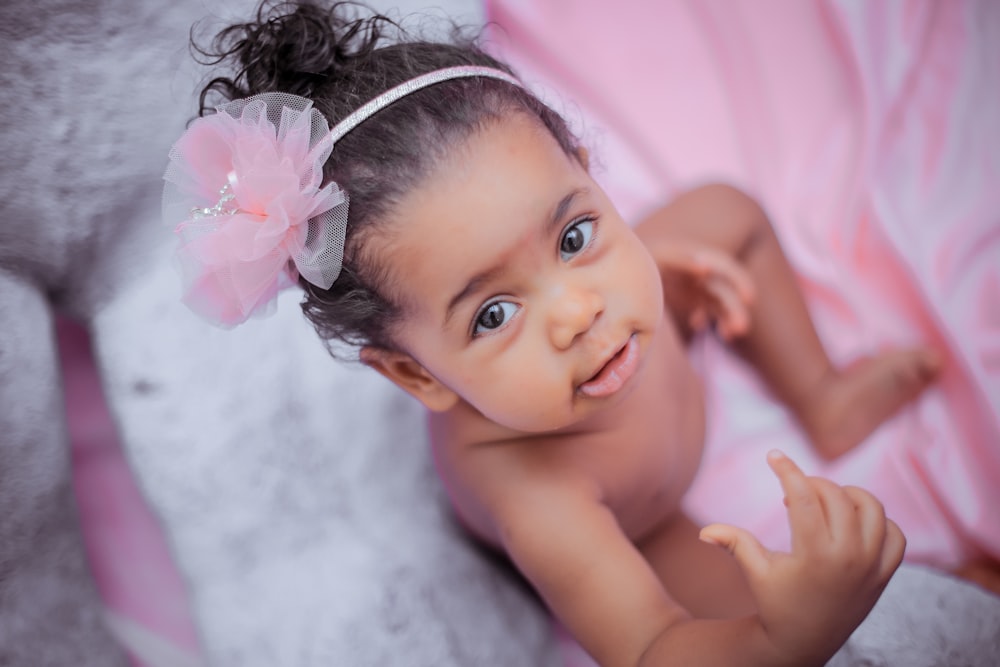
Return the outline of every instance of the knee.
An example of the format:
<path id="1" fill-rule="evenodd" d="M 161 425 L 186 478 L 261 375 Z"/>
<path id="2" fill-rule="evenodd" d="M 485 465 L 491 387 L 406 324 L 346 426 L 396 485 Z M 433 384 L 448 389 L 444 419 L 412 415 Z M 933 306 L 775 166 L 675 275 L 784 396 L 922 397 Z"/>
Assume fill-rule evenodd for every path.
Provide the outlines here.
<path id="1" fill-rule="evenodd" d="M 712 202 L 712 208 L 716 210 L 717 219 L 729 228 L 729 233 L 738 240 L 734 254 L 742 258 L 765 242 L 769 242 L 776 239 L 769 217 L 757 199 L 737 187 L 724 183 L 711 183 L 698 188 L 699 194 Z"/>

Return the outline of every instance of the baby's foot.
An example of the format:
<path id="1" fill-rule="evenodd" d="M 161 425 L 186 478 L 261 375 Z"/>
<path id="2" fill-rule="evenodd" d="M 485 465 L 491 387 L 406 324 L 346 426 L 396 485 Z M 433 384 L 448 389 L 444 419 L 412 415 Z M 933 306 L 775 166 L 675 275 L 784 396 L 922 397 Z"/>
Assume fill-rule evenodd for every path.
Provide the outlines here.
<path id="1" fill-rule="evenodd" d="M 861 442 L 900 408 L 918 396 L 939 374 L 942 363 L 939 354 L 927 347 L 891 351 L 858 361 L 828 377 L 799 411 L 799 416 L 818 451 L 824 458 L 833 459 L 848 451 Z"/>
<path id="2" fill-rule="evenodd" d="M 980 586 L 980 587 L 997 595 L 1000 596 L 1000 562 L 993 560 L 983 559 L 967 563 L 954 571 L 955 575 Z"/>

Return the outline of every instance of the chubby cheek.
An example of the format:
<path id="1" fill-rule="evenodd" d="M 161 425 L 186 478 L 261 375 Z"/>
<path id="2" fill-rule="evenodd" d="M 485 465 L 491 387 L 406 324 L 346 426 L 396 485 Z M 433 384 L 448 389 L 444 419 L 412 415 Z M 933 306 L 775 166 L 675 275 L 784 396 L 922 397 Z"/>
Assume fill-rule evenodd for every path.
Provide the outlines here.
<path id="1" fill-rule="evenodd" d="M 664 301 L 662 279 L 654 259 L 639 239 L 633 236 L 624 257 L 619 263 L 623 272 L 621 286 L 622 290 L 633 302 L 642 316 L 648 314 L 651 321 L 658 322 L 663 315 Z"/>
<path id="2" fill-rule="evenodd" d="M 529 432 L 547 430 L 564 425 L 570 405 L 572 390 L 569 381 L 565 379 L 565 369 L 554 368 L 543 359 L 529 355 L 505 357 L 507 368 L 494 369 L 484 365 L 481 374 L 474 376 L 462 372 L 457 379 L 465 390 L 463 398 L 489 419 L 506 427 Z"/>
<path id="3" fill-rule="evenodd" d="M 567 403 L 550 394 L 539 392 L 535 386 L 530 393 L 522 390 L 519 401 L 493 405 L 494 410 L 479 410 L 490 420 L 505 427 L 526 433 L 538 433 L 555 430 L 569 425 L 573 420 L 573 414 Z"/>
<path id="4" fill-rule="evenodd" d="M 649 302 L 649 308 L 654 315 L 657 322 L 662 316 L 665 308 L 662 278 L 654 259 L 644 248 L 643 253 L 646 260 L 643 265 L 645 268 L 645 273 L 644 282 L 647 287 L 647 298 Z"/>

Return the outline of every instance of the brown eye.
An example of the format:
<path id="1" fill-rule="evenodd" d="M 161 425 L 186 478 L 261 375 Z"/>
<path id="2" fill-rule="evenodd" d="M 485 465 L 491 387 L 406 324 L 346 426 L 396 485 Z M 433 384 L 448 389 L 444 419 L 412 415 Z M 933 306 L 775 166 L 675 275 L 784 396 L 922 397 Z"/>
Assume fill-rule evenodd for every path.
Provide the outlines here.
<path id="1" fill-rule="evenodd" d="M 584 245 L 584 235 L 578 228 L 574 228 L 567 231 L 562 240 L 561 251 L 565 253 L 577 253 Z"/>
<path id="2" fill-rule="evenodd" d="M 489 329 L 495 329 L 503 323 L 504 319 L 504 314 L 501 304 L 495 303 L 485 309 L 478 318 L 477 322 L 482 328 Z"/>
<path id="3" fill-rule="evenodd" d="M 475 319 L 473 330 L 473 336 L 486 332 L 498 329 L 506 323 L 518 309 L 518 305 L 508 301 L 496 301 L 487 305 L 479 311 Z"/>
<path id="4" fill-rule="evenodd" d="M 584 219 L 573 223 L 566 228 L 561 237 L 559 245 L 560 255 L 563 260 L 568 260 L 584 249 L 590 242 L 593 236 L 593 229 L 594 221 L 590 219 Z"/>

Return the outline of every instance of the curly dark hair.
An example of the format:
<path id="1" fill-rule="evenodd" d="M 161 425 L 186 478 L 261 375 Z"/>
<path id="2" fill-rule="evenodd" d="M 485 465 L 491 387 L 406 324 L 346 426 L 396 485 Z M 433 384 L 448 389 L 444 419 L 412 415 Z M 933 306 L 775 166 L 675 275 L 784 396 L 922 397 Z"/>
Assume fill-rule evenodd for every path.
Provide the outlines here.
<path id="1" fill-rule="evenodd" d="M 410 94 L 367 119 L 338 142 L 324 168 L 324 181 L 334 180 L 350 197 L 350 215 L 342 272 L 328 291 L 299 279 L 305 294 L 301 309 L 334 355 L 339 341 L 353 348 L 367 346 L 395 350 L 392 332 L 404 309 L 398 298 L 394 299 L 386 271 L 366 249 L 365 239 L 378 232 L 399 200 L 425 177 L 441 157 L 469 136 L 511 113 L 524 113 L 539 120 L 568 155 L 577 156 L 577 140 L 561 117 L 524 88 L 490 78 L 476 77 L 449 80 Z M 253 20 L 228 26 L 215 35 L 208 46 L 200 46 L 192 35 L 192 45 L 202 64 L 227 66 L 235 72 L 209 80 L 200 94 L 201 115 L 223 102 L 266 92 L 285 92 L 309 98 L 332 126 L 372 98 L 405 81 L 434 70 L 459 65 L 490 66 L 511 73 L 510 68 L 484 52 L 475 37 L 467 37 L 458 26 L 452 26 L 450 41 L 429 41 L 411 36 L 398 22 L 357 3 L 275 2 L 264 0 Z"/>

